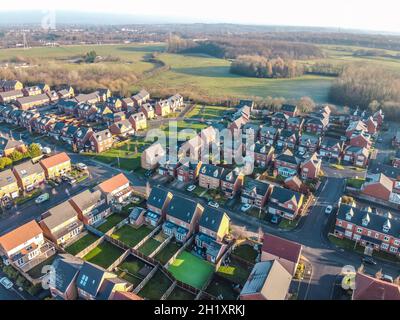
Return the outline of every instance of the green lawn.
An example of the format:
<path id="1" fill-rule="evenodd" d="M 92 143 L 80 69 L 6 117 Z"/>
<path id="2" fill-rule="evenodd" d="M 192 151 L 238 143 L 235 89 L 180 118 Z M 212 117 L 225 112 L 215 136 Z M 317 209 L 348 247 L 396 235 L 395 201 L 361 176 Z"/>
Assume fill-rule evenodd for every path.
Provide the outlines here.
<path id="1" fill-rule="evenodd" d="M 168 297 L 167 300 L 194 300 L 195 296 L 191 293 L 177 286 L 176 286 Z"/>
<path id="2" fill-rule="evenodd" d="M 106 241 L 104 241 L 86 255 L 82 258 L 85 260 L 92 263 L 102 267 L 106 269 L 122 255 L 123 250 L 116 246 Z"/>
<path id="3" fill-rule="evenodd" d="M 214 266 L 210 263 L 186 251 L 181 253 L 169 267 L 168 270 L 173 274 L 175 278 L 196 288 L 201 289 L 204 284 L 214 272 Z"/>
<path id="4" fill-rule="evenodd" d="M 157 270 L 155 274 L 153 276 L 138 294 L 141 296 L 151 300 L 159 300 L 166 291 L 171 285 L 172 283 L 168 277 L 164 275 L 163 271 Z"/>
<path id="5" fill-rule="evenodd" d="M 279 228 L 287 230 L 289 230 L 293 229 L 298 225 L 299 219 L 291 220 L 283 218 L 279 224 Z"/>
<path id="6" fill-rule="evenodd" d="M 220 267 L 217 272 L 219 275 L 231 281 L 232 282 L 243 285 L 245 284 L 251 272 L 252 268 L 252 267 L 246 265 L 233 257 L 231 257 L 231 260 L 228 266 L 220 266 Z"/>
<path id="7" fill-rule="evenodd" d="M 346 182 L 347 184 L 347 186 L 355 188 L 360 189 L 362 185 L 365 181 L 365 179 L 348 178 Z"/>
<path id="8" fill-rule="evenodd" d="M 186 114 L 187 119 L 188 118 L 202 118 L 206 120 L 209 119 L 214 119 L 218 118 L 221 119 L 223 114 L 229 108 L 222 106 L 210 106 L 196 105 L 190 112 Z"/>
<path id="9" fill-rule="evenodd" d="M 243 244 L 236 247 L 234 251 L 232 252 L 233 254 L 238 256 L 243 259 L 252 263 L 255 263 L 256 257 L 257 259 L 258 252 L 254 249 L 252 245 L 247 244 Z"/>
<path id="10" fill-rule="evenodd" d="M 125 225 L 119 229 L 114 233 L 110 236 L 115 239 L 119 240 L 123 242 L 130 247 L 134 247 L 135 246 L 145 237 L 153 230 L 149 227 L 144 225 L 139 227 L 137 229 L 129 225 Z"/>
<path id="11" fill-rule="evenodd" d="M 145 255 L 147 256 L 151 254 L 161 243 L 153 238 L 149 238 L 140 248 L 139 246 L 139 251 Z"/>
<path id="12" fill-rule="evenodd" d="M 178 251 L 180 247 L 176 242 L 172 241 L 171 241 L 160 251 L 159 251 L 155 257 L 155 259 L 159 261 L 162 265 L 165 265 L 174 254 Z"/>
<path id="13" fill-rule="evenodd" d="M 144 275 L 139 273 L 146 265 L 146 263 L 138 258 L 132 255 L 129 255 L 118 267 L 119 270 L 118 275 L 131 283 L 136 287 L 145 277 Z M 148 266 L 152 268 L 149 264 Z"/>
<path id="14" fill-rule="evenodd" d="M 105 233 L 126 218 L 126 217 L 117 213 L 115 213 L 106 218 L 106 221 L 96 228 L 100 231 L 100 232 Z"/>
<path id="15" fill-rule="evenodd" d="M 89 232 L 84 236 L 67 247 L 65 250 L 69 253 L 73 255 L 75 255 L 83 250 L 100 238 L 92 233 Z"/>

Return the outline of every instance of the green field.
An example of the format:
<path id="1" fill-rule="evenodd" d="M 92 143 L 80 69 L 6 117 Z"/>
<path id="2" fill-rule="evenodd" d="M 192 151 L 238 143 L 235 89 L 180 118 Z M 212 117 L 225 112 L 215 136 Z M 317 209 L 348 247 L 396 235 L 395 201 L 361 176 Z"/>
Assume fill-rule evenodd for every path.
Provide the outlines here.
<path id="1" fill-rule="evenodd" d="M 87 234 L 67 247 L 65 250 L 69 253 L 73 255 L 75 255 L 82 251 L 83 250 L 96 241 L 99 237 L 89 232 Z"/>
<path id="2" fill-rule="evenodd" d="M 222 118 L 223 113 L 227 110 L 229 110 L 228 108 L 221 106 L 211 106 L 195 105 L 193 109 L 188 113 L 186 115 L 187 118 L 202 118 L 206 120 L 209 119 Z"/>
<path id="3" fill-rule="evenodd" d="M 214 266 L 210 263 L 186 251 L 181 253 L 169 267 L 168 270 L 173 274 L 175 278 L 196 288 L 201 289 L 205 283 L 214 272 Z"/>
<path id="4" fill-rule="evenodd" d="M 122 255 L 123 250 L 116 246 L 106 241 L 104 241 L 86 255 L 82 258 L 85 260 L 92 263 L 102 267 L 106 269 Z"/>

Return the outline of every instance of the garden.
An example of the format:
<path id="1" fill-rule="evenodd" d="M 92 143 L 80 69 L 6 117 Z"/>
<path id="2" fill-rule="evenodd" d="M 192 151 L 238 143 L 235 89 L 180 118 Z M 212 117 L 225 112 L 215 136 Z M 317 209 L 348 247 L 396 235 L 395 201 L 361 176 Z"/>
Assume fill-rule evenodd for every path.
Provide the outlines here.
<path id="1" fill-rule="evenodd" d="M 146 263 L 142 260 L 132 255 L 129 255 L 117 268 L 118 272 L 117 273 L 119 277 L 131 283 L 135 287 L 141 283 L 141 282 L 154 267 Z"/>
<path id="2" fill-rule="evenodd" d="M 82 258 L 87 261 L 97 265 L 105 269 L 106 269 L 113 263 L 122 255 L 124 251 L 120 248 L 106 241 L 104 241 Z"/>
<path id="3" fill-rule="evenodd" d="M 153 276 L 139 292 L 138 295 L 151 300 L 159 300 L 172 284 L 172 282 L 161 270 L 157 270 Z"/>
<path id="4" fill-rule="evenodd" d="M 143 239 L 149 234 L 150 234 L 153 229 L 149 226 L 143 225 L 137 228 L 136 228 L 128 224 L 123 226 L 112 234 L 111 237 L 124 243 L 131 248 L 134 247 Z"/>
<path id="5" fill-rule="evenodd" d="M 92 233 L 88 232 L 87 234 L 82 237 L 78 240 L 69 245 L 65 250 L 69 253 L 75 256 L 77 254 L 89 246 L 97 240 L 100 238 Z"/>
<path id="6" fill-rule="evenodd" d="M 97 227 L 97 231 L 98 230 L 103 233 L 107 233 L 107 232 L 126 218 L 123 214 L 115 213 L 105 219 L 105 222 L 104 222 Z"/>
<path id="7" fill-rule="evenodd" d="M 159 261 L 162 265 L 165 265 L 179 249 L 181 247 L 175 242 L 177 241 L 172 240 L 161 250 L 156 254 L 154 258 Z"/>

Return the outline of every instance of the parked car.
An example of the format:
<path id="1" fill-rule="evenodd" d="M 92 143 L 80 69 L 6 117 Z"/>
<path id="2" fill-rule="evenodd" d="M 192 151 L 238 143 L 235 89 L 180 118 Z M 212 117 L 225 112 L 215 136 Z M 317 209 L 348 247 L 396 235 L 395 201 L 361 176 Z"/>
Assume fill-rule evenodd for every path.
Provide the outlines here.
<path id="1" fill-rule="evenodd" d="M 196 189 L 196 186 L 194 185 L 190 185 L 185 189 L 189 192 L 191 192 Z"/>
<path id="2" fill-rule="evenodd" d="M 333 209 L 332 205 L 328 205 L 325 210 L 325 213 L 329 215 L 330 214 L 331 214 Z"/>
<path id="3" fill-rule="evenodd" d="M 72 186 L 78 181 L 76 179 L 72 178 L 70 180 L 69 178 L 68 184 L 69 182 L 70 186 Z"/>
<path id="4" fill-rule="evenodd" d="M 248 211 L 252 206 L 249 204 L 245 204 L 241 207 L 241 211 L 244 212 Z"/>
<path id="5" fill-rule="evenodd" d="M 36 204 L 40 204 L 48 200 L 49 200 L 50 196 L 48 193 L 45 193 L 41 195 L 35 199 L 35 202 Z"/>
<path id="6" fill-rule="evenodd" d="M 377 263 L 373 258 L 369 257 L 363 257 L 362 260 L 362 262 L 368 264 L 372 265 L 376 265 Z"/>
<path id="7" fill-rule="evenodd" d="M 52 152 L 51 148 L 47 147 L 45 147 L 41 149 L 43 154 L 47 155 L 51 153 Z"/>
<path id="8" fill-rule="evenodd" d="M 76 164 L 76 166 L 78 169 L 83 171 L 88 169 L 87 165 L 83 163 L 80 163 Z"/>
<path id="9" fill-rule="evenodd" d="M 217 202 L 213 201 L 209 201 L 208 204 L 210 206 L 214 208 L 219 208 L 219 204 Z"/>
<path id="10" fill-rule="evenodd" d="M 13 287 L 13 283 L 6 277 L 4 277 L 0 279 L 0 283 L 7 289 L 11 289 Z"/>
<path id="11" fill-rule="evenodd" d="M 389 275 L 384 274 L 383 276 L 382 274 L 381 280 L 391 283 L 395 282 L 394 281 L 393 277 Z"/>

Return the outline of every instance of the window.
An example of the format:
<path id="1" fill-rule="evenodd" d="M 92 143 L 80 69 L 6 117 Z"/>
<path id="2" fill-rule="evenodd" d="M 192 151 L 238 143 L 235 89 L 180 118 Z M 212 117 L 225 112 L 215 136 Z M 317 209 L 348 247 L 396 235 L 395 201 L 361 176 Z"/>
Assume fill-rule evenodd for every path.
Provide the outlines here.
<path id="1" fill-rule="evenodd" d="M 363 229 L 361 228 L 357 228 L 357 233 L 362 233 Z"/>
<path id="2" fill-rule="evenodd" d="M 395 253 L 397 253 L 398 249 L 398 248 L 391 246 L 390 248 L 390 252 Z"/>
<path id="3" fill-rule="evenodd" d="M 367 233 L 368 236 L 371 236 L 371 232 L 370 229 Z"/>
<path id="4" fill-rule="evenodd" d="M 352 224 L 347 224 L 347 227 L 345 227 L 349 230 L 352 230 L 353 226 Z"/>
<path id="5" fill-rule="evenodd" d="M 83 275 L 80 281 L 80 283 L 82 286 L 86 286 L 88 280 L 88 276 L 87 275 Z"/>
<path id="6" fill-rule="evenodd" d="M 338 222 L 339 227 L 340 226 L 342 226 L 342 221 L 340 219 Z"/>
<path id="7" fill-rule="evenodd" d="M 389 246 L 388 244 L 384 243 L 382 243 L 381 246 L 382 249 L 387 250 Z"/>
<path id="8" fill-rule="evenodd" d="M 379 233 L 375 233 L 375 238 L 378 239 L 379 237 Z"/>
<path id="9" fill-rule="evenodd" d="M 395 240 L 394 243 L 394 245 L 399 246 L 400 245 L 400 241 L 399 240 Z"/>
<path id="10" fill-rule="evenodd" d="M 390 239 L 390 237 L 386 236 L 384 237 L 384 241 L 388 242 Z"/>

